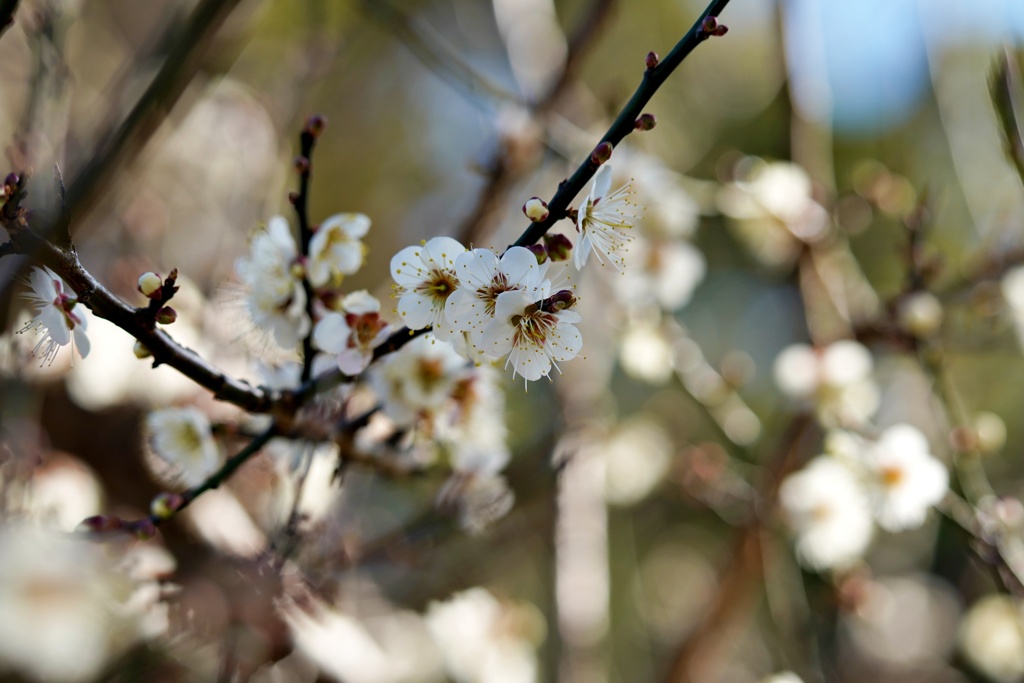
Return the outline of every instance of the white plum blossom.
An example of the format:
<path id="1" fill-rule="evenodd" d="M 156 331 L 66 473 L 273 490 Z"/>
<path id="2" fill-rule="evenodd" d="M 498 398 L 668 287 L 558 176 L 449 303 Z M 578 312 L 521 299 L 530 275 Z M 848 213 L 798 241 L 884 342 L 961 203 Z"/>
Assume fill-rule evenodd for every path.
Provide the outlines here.
<path id="1" fill-rule="evenodd" d="M 149 442 L 155 454 L 173 468 L 184 484 L 189 487 L 199 485 L 219 467 L 221 459 L 219 450 L 213 437 L 209 420 L 201 411 L 192 407 L 160 409 L 149 414 L 146 420 Z"/>
<path id="2" fill-rule="evenodd" d="M 783 350 L 774 363 L 774 377 L 782 392 L 793 398 L 812 403 L 819 418 L 827 426 L 859 426 L 864 424 L 877 409 L 879 402 L 879 391 L 871 377 L 873 365 L 871 354 L 865 347 L 854 341 L 842 340 L 822 348 L 815 348 L 805 344 L 795 344 Z"/>
<path id="3" fill-rule="evenodd" d="M 396 352 L 387 356 L 382 362 L 374 365 L 369 374 L 370 385 L 381 401 L 384 413 L 399 425 L 410 425 L 420 418 L 432 418 L 443 411 L 456 384 L 464 375 L 467 367 L 467 361 L 457 353 L 450 343 L 437 339 L 433 333 L 427 333 L 409 342 Z"/>
<path id="4" fill-rule="evenodd" d="M 254 323 L 259 327 L 271 330 L 278 344 L 285 348 L 295 348 L 298 343 L 309 331 L 311 323 L 306 313 L 306 298 L 301 279 L 297 247 L 286 218 L 275 216 L 269 220 L 266 229 L 254 237 L 251 244 L 251 256 L 236 261 L 236 270 L 241 280 L 251 290 L 247 299 L 247 307 Z"/>
<path id="5" fill-rule="evenodd" d="M 12 668 L 30 679 L 69 683 L 95 680 L 107 663 L 142 637 L 150 604 L 134 604 L 135 582 L 115 567 L 103 546 L 72 535 L 23 526 L 0 526 L 0 647 L 0 673 Z"/>
<path id="6" fill-rule="evenodd" d="M 522 290 L 535 301 L 546 298 L 550 283 L 544 279 L 548 264 L 538 264 L 535 254 L 524 247 L 511 247 L 500 258 L 490 249 L 477 249 L 462 254 L 456 259 L 455 268 L 460 287 L 447 299 L 445 313 L 448 321 L 456 330 L 469 332 L 474 342 L 479 343 L 484 329 L 494 316 L 497 297 L 505 291 Z"/>
<path id="7" fill-rule="evenodd" d="M 631 191 L 629 184 L 610 192 L 611 179 L 611 166 L 606 164 L 599 169 L 594 177 L 590 193 L 577 215 L 577 226 L 580 236 L 573 253 L 575 267 L 582 270 L 591 251 L 596 252 L 595 256 L 603 264 L 602 255 L 618 270 L 622 271 L 624 265 L 622 252 L 634 236 L 625 231 L 632 229 L 637 219 L 630 201 Z"/>
<path id="8" fill-rule="evenodd" d="M 885 530 L 894 532 L 919 527 L 924 521 L 929 508 L 940 501 L 947 492 L 949 476 L 946 467 L 930 453 L 927 441 L 922 433 L 911 425 L 901 424 L 890 427 L 883 432 L 877 441 L 866 445 L 861 452 L 861 461 L 866 471 L 866 489 L 876 521 Z"/>
<path id="9" fill-rule="evenodd" d="M 345 296 L 341 302 L 342 312 L 329 312 L 316 325 L 313 332 L 313 343 L 321 350 L 335 355 L 339 369 L 348 375 L 358 375 L 372 362 L 374 349 L 386 341 L 391 331 L 391 327 L 380 318 L 380 302 L 364 289 Z"/>
<path id="10" fill-rule="evenodd" d="M 23 295 L 35 306 L 35 317 L 18 331 L 22 333 L 32 330 L 39 334 L 40 338 L 32 351 L 33 355 L 40 357 L 43 364 L 52 364 L 60 348 L 69 344 L 76 349 L 83 359 L 89 354 L 90 344 L 86 332 L 88 320 L 83 306 L 77 306 L 78 300 L 62 278 L 47 267 L 34 267 L 29 276 L 30 290 Z"/>
<path id="11" fill-rule="evenodd" d="M 499 295 L 496 301 L 495 318 L 484 331 L 482 342 L 485 353 L 498 357 L 510 354 L 507 363 L 512 365 L 514 372 L 528 381 L 536 380 L 549 374 L 552 364 L 576 358 L 582 348 L 582 336 L 573 324 L 582 320 L 576 312 L 538 303 L 524 291 L 509 291 Z"/>
<path id="12" fill-rule="evenodd" d="M 442 652 L 448 672 L 454 681 L 461 683 L 484 683 L 495 681 L 506 683 L 534 683 L 539 677 L 536 648 L 543 634 L 543 621 L 536 608 L 528 604 L 511 604 L 500 601 L 486 589 L 477 587 L 454 595 L 444 602 L 433 602 L 428 606 L 425 617 L 428 629 Z"/>
<path id="13" fill-rule="evenodd" d="M 354 274 L 362 266 L 366 249 L 361 240 L 369 230 L 372 221 L 365 215 L 360 213 L 344 213 L 331 216 L 322 222 L 313 235 L 309 244 L 308 279 L 315 288 L 328 285 L 339 286 L 344 275 Z"/>
<path id="14" fill-rule="evenodd" d="M 435 436 L 448 453 L 452 467 L 458 472 L 493 475 L 502 470 L 509 461 L 510 455 L 506 442 L 507 432 L 505 421 L 505 397 L 498 382 L 499 374 L 490 364 L 467 368 L 453 386 L 449 399 L 449 409 L 439 415 L 435 425 Z"/>
<path id="15" fill-rule="evenodd" d="M 419 246 L 405 247 L 392 258 L 390 265 L 391 274 L 396 283 L 395 295 L 399 297 L 397 310 L 404 324 L 414 330 L 431 326 L 437 338 L 446 340 L 454 336 L 454 330 L 445 318 L 445 309 L 448 298 L 456 291 L 459 283 L 455 270 L 455 260 L 467 250 L 463 245 L 449 237 L 436 237 Z"/>
<path id="16" fill-rule="evenodd" d="M 845 568 L 854 563 L 864 553 L 873 535 L 873 526 L 869 502 L 854 472 L 840 461 L 829 456 L 818 456 L 801 470 L 788 476 L 782 483 L 779 490 L 779 498 L 788 523 L 796 534 L 796 547 L 798 558 L 809 567 L 816 570 Z"/>

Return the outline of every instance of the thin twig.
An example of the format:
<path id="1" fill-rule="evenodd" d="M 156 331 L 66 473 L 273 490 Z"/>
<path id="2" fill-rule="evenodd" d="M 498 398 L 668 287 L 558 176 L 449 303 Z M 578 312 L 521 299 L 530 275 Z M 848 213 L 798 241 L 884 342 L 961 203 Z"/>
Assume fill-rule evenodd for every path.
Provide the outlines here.
<path id="1" fill-rule="evenodd" d="M 293 200 L 299 227 L 299 247 L 303 262 L 308 261 L 312 231 L 308 216 L 309 190 L 312 161 L 312 155 L 320 128 L 323 122 L 319 117 L 309 117 L 300 136 L 300 155 L 296 162 L 299 179 L 299 189 Z M 305 313 L 312 327 L 302 340 L 302 350 L 303 362 L 300 380 L 304 383 L 310 380 L 315 352 L 313 347 L 314 293 L 307 273 L 304 269 L 301 282 L 305 297 Z"/>

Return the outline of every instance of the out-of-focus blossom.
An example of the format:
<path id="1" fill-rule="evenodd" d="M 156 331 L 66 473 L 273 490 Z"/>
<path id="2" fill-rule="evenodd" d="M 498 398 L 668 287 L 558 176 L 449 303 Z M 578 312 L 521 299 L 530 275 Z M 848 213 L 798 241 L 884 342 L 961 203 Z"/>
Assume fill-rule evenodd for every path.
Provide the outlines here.
<path id="1" fill-rule="evenodd" d="M 341 312 L 332 312 L 325 315 L 315 326 L 313 334 L 313 342 L 320 349 L 336 356 L 337 363 L 342 372 L 354 376 L 365 370 L 372 360 L 374 349 L 385 342 L 392 330 L 380 317 L 380 302 L 364 289 L 347 295 L 341 302 Z"/>
<path id="2" fill-rule="evenodd" d="M 354 274 L 362 266 L 366 250 L 361 240 L 368 232 L 372 221 L 362 213 L 343 213 L 331 216 L 322 222 L 312 237 L 309 244 L 308 279 L 313 286 L 320 287 L 328 285 L 339 286 L 344 276 Z"/>
<path id="3" fill-rule="evenodd" d="M 625 267 L 621 281 L 616 284 L 614 290 L 621 300 L 631 306 L 646 304 L 655 304 L 669 311 L 679 310 L 689 302 L 694 291 L 704 278 L 706 271 L 706 262 L 701 251 L 686 241 L 680 240 L 656 240 L 642 237 L 633 241 L 624 259 Z"/>
<path id="4" fill-rule="evenodd" d="M 514 371 L 529 382 L 548 375 L 553 364 L 559 361 L 566 361 L 576 357 L 582 349 L 582 336 L 573 324 L 582 320 L 578 314 L 570 310 L 546 310 L 545 306 L 539 305 L 524 291 L 509 291 L 499 295 L 496 302 L 494 319 L 483 332 L 482 346 L 486 354 L 498 357 L 509 354 L 508 364 L 512 365 Z"/>
<path id="5" fill-rule="evenodd" d="M 495 474 L 503 469 L 509 460 L 510 454 L 506 443 L 507 429 L 505 422 L 505 397 L 498 382 L 499 374 L 492 366 L 469 367 L 453 387 L 448 401 L 450 407 L 438 415 L 435 425 L 435 436 L 448 452 L 452 467 L 460 472 L 482 474 Z"/>
<path id="6" fill-rule="evenodd" d="M 777 357 L 773 367 L 776 383 L 784 393 L 793 398 L 812 403 L 819 418 L 827 426 L 860 426 L 867 422 L 879 405 L 879 391 L 871 376 L 873 364 L 870 352 L 858 342 L 843 340 L 822 348 L 815 348 L 805 344 L 798 344 L 788 347 Z"/>
<path id="7" fill-rule="evenodd" d="M 71 344 L 72 348 L 77 347 L 79 355 L 85 359 L 91 347 L 86 333 L 88 319 L 84 306 L 77 306 L 78 301 L 61 277 L 46 267 L 33 267 L 29 277 L 30 290 L 23 295 L 35 306 L 35 316 L 18 331 L 22 333 L 32 330 L 41 337 L 31 352 L 41 359 L 42 364 L 52 364 L 61 346 Z"/>
<path id="8" fill-rule="evenodd" d="M 28 512 L 31 517 L 50 527 L 70 532 L 74 530 L 82 520 L 100 513 L 103 495 L 100 483 L 91 470 L 68 456 L 53 459 L 33 474 L 29 491 Z"/>
<path id="9" fill-rule="evenodd" d="M 607 438 L 602 440 L 599 454 L 604 464 L 605 478 L 605 497 L 612 504 L 624 506 L 635 504 L 650 494 L 663 479 L 669 468 L 673 451 L 670 438 L 660 426 L 648 420 L 634 420 L 621 425 Z"/>
<path id="10" fill-rule="evenodd" d="M 206 416 L 196 408 L 186 407 L 157 410 L 150 413 L 146 420 L 149 442 L 155 454 L 170 466 L 184 485 L 191 487 L 201 483 L 219 467 L 221 459 L 220 453 L 212 434 L 210 422 Z"/>
<path id="11" fill-rule="evenodd" d="M 761 680 L 761 683 L 803 683 L 803 680 L 796 674 L 790 671 L 784 671 L 766 677 Z"/>
<path id="12" fill-rule="evenodd" d="M 534 302 L 546 298 L 550 284 L 544 277 L 548 268 L 546 264 L 538 264 L 536 256 L 525 247 L 512 247 L 499 258 L 494 252 L 488 249 L 477 249 L 461 254 L 456 260 L 455 268 L 459 283 L 458 289 L 448 298 L 445 311 L 448 322 L 457 330 L 469 332 L 474 342 L 480 343 L 484 329 L 494 317 L 497 297 L 504 292 L 517 290 L 525 292 Z"/>
<path id="13" fill-rule="evenodd" d="M 316 603 L 304 608 L 290 604 L 285 607 L 283 614 L 299 650 L 315 662 L 324 674 L 349 683 L 432 683 L 440 679 L 443 673 L 441 657 L 422 619 L 412 612 L 392 611 L 366 616 L 361 619 L 333 608 Z"/>
<path id="14" fill-rule="evenodd" d="M 886 429 L 876 442 L 867 444 L 862 452 L 862 462 L 866 470 L 866 488 L 875 518 L 881 527 L 888 531 L 898 531 L 919 527 L 924 521 L 929 508 L 940 501 L 948 490 L 948 473 L 945 466 L 930 453 L 926 437 L 911 425 L 901 424 Z"/>
<path id="15" fill-rule="evenodd" d="M 431 326 L 438 339 L 450 339 L 455 331 L 445 317 L 445 308 L 449 297 L 454 294 L 459 284 L 455 268 L 456 259 L 468 250 L 457 241 L 449 237 L 436 237 L 419 246 L 413 246 L 402 249 L 391 259 L 390 270 L 396 285 L 395 295 L 399 297 L 397 310 L 404 324 L 413 330 Z"/>
<path id="16" fill-rule="evenodd" d="M 943 321 L 944 313 L 941 303 L 937 297 L 929 292 L 921 291 L 912 294 L 901 301 L 898 306 L 897 317 L 901 326 L 912 334 L 921 337 L 928 337 L 938 331 Z"/>
<path id="17" fill-rule="evenodd" d="M 671 377 L 673 370 L 673 352 L 664 332 L 652 324 L 638 323 L 628 327 L 622 339 L 619 354 L 620 363 L 624 371 L 632 377 L 654 384 L 663 383 Z"/>
<path id="18" fill-rule="evenodd" d="M 259 327 L 271 330 L 278 345 L 288 349 L 294 349 L 298 343 L 309 331 L 311 322 L 305 312 L 306 298 L 300 279 L 296 274 L 298 263 L 298 251 L 287 220 L 279 215 L 269 220 L 265 231 L 261 231 L 252 240 L 250 257 L 237 259 L 236 270 L 241 280 L 249 289 L 247 307 L 254 323 Z"/>
<path id="19" fill-rule="evenodd" d="M 435 416 L 444 407 L 456 384 L 464 374 L 468 362 L 458 354 L 450 343 L 437 339 L 433 334 L 427 333 L 413 340 L 372 368 L 370 374 L 370 384 L 382 402 L 384 412 L 399 425 L 410 425 L 418 418 Z"/>
<path id="20" fill-rule="evenodd" d="M 770 265 L 790 264 L 799 252 L 801 242 L 814 243 L 827 235 L 830 224 L 828 213 L 812 197 L 812 183 L 806 172 L 797 165 L 786 162 L 767 162 L 757 159 L 747 159 L 742 163 L 740 178 L 722 189 L 718 199 L 719 209 L 732 219 L 731 224 L 737 234 L 760 260 Z"/>
<path id="21" fill-rule="evenodd" d="M 133 581 L 115 570 L 103 547 L 81 538 L 31 528 L 7 526 L 0 528 L 0 637 L 0 670 L 13 669 L 29 677 L 56 682 L 92 681 L 111 659 L 125 650 L 141 636 L 140 625 L 145 616 L 129 605 L 135 586 Z"/>
<path id="22" fill-rule="evenodd" d="M 501 602 L 484 588 L 475 588 L 453 595 L 448 601 L 430 603 L 426 613 L 427 626 L 441 650 L 449 676 L 460 683 L 531 683 L 539 679 L 536 647 L 544 637 L 544 628 L 542 619 L 533 606 L 528 604 L 514 605 Z"/>
<path id="23" fill-rule="evenodd" d="M 440 507 L 455 507 L 459 528 L 471 534 L 479 534 L 492 524 L 507 515 L 514 505 L 515 496 L 502 475 L 483 473 L 464 474 L 456 472 L 445 485 L 437 497 Z"/>
<path id="24" fill-rule="evenodd" d="M 603 264 L 605 258 L 618 270 L 624 270 L 623 252 L 633 237 L 627 230 L 631 230 L 636 222 L 635 206 L 630 202 L 631 188 L 628 184 L 611 192 L 611 166 L 606 164 L 599 168 L 594 177 L 590 193 L 578 212 L 577 225 L 579 240 L 573 252 L 574 263 L 577 269 L 582 269 L 591 251 L 596 252 L 595 257 Z"/>
<path id="25" fill-rule="evenodd" d="M 874 531 L 868 499 L 859 484 L 856 475 L 844 464 L 830 456 L 819 456 L 801 470 L 788 476 L 780 486 L 779 497 L 788 523 L 796 533 L 796 548 L 799 559 L 808 566 L 816 570 L 845 568 L 858 560 L 867 548 Z"/>
<path id="26" fill-rule="evenodd" d="M 993 683 L 1015 683 L 1024 677 L 1024 617 L 1019 606 L 1011 596 L 992 595 L 981 599 L 972 606 L 960 626 L 958 637 L 960 650 L 969 664 Z"/>

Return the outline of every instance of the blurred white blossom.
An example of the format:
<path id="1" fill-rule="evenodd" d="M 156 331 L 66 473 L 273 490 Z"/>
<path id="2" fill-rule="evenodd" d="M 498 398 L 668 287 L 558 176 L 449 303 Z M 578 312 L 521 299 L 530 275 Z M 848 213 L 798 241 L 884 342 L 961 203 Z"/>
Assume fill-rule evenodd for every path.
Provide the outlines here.
<path id="1" fill-rule="evenodd" d="M 192 407 L 159 409 L 147 415 L 146 426 L 150 445 L 157 456 L 171 467 L 183 484 L 190 487 L 200 484 L 219 467 L 221 459 L 219 449 L 213 437 L 209 420 L 201 411 Z"/>
<path id="2" fill-rule="evenodd" d="M 875 442 L 867 443 L 862 452 L 862 462 L 866 470 L 866 488 L 875 518 L 881 527 L 888 531 L 898 531 L 919 527 L 924 521 L 928 510 L 942 499 L 947 492 L 949 476 L 945 466 L 930 453 L 926 437 L 911 425 L 901 424 L 886 429 Z"/>
<path id="3" fill-rule="evenodd" d="M 791 397 L 812 404 L 820 420 L 827 426 L 862 426 L 873 415 L 879 404 L 879 391 L 872 377 L 873 362 L 870 352 L 856 341 L 842 340 L 822 348 L 815 348 L 805 344 L 796 344 L 785 348 L 776 359 L 773 367 L 775 380 L 782 392 Z"/>
<path id="4" fill-rule="evenodd" d="M 841 462 L 829 456 L 818 456 L 801 470 L 786 477 L 779 488 L 779 497 L 787 521 L 796 533 L 796 548 L 799 559 L 809 567 L 817 570 L 845 568 L 858 560 L 867 548 L 873 534 L 873 526 L 868 499 L 862 489 L 854 472 Z"/>
<path id="5" fill-rule="evenodd" d="M 252 239 L 250 256 L 236 260 L 236 270 L 240 279 L 248 288 L 247 307 L 254 323 L 260 328 L 269 329 L 280 346 L 289 349 L 294 349 L 300 340 L 308 333 L 311 323 L 305 311 L 306 299 L 301 280 L 301 275 L 297 275 L 298 261 L 297 247 L 287 220 L 280 216 L 274 216 L 269 220 L 265 230 L 257 233 Z"/>
<path id="6" fill-rule="evenodd" d="M 1024 619 L 1020 607 L 1012 596 L 990 595 L 979 600 L 971 607 L 960 626 L 958 638 L 961 652 L 972 667 L 994 683 L 1014 683 L 1024 678 Z"/>
<path id="7" fill-rule="evenodd" d="M 132 601 L 137 584 L 115 569 L 103 546 L 66 534 L 25 527 L 0 526 L 0 639 L 0 670 L 11 669 L 32 677 L 55 682 L 92 681 L 107 663 L 141 637 L 150 601 Z"/>
<path id="8" fill-rule="evenodd" d="M 411 341 L 372 367 L 369 376 L 370 384 L 382 402 L 384 413 L 400 425 L 409 425 L 423 417 L 432 418 L 443 409 L 456 384 L 464 374 L 468 364 L 466 360 L 458 354 L 450 343 L 438 339 L 430 332 Z"/>
<path id="9" fill-rule="evenodd" d="M 502 603 L 484 588 L 473 588 L 454 595 L 446 601 L 430 603 L 426 613 L 427 626 L 442 652 L 448 672 L 457 683 L 531 683 L 539 679 L 536 647 L 544 637 L 543 619 L 532 605 Z"/>

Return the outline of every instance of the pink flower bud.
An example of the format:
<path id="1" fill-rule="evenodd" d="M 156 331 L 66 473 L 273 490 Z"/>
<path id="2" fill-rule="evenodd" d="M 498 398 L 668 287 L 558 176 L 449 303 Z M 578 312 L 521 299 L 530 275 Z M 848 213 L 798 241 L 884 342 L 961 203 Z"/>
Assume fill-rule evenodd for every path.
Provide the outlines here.
<path id="1" fill-rule="evenodd" d="M 543 309 L 548 312 L 558 312 L 570 308 L 576 303 L 576 299 L 571 290 L 561 290 L 544 301 L 543 305 Z"/>
<path id="2" fill-rule="evenodd" d="M 568 259 L 573 246 L 571 241 L 564 234 L 546 234 L 543 238 L 544 243 L 549 258 L 553 261 L 564 261 Z"/>
<path id="3" fill-rule="evenodd" d="M 594 164 L 599 166 L 607 162 L 612 157 L 613 146 L 608 142 L 606 141 L 599 144 L 594 150 L 591 156 L 591 162 Z"/>
<path id="4" fill-rule="evenodd" d="M 311 164 L 309 159 L 304 156 L 300 156 L 295 159 L 294 163 L 296 171 L 301 174 L 305 174 L 309 173 Z"/>
<path id="5" fill-rule="evenodd" d="M 522 207 L 525 215 L 533 222 L 540 222 L 546 220 L 549 214 L 547 203 L 537 197 L 532 197 Z"/>
<path id="6" fill-rule="evenodd" d="M 639 131 L 648 131 L 653 129 L 656 125 L 656 118 L 653 114 L 645 113 L 635 120 L 634 128 Z"/>
<path id="7" fill-rule="evenodd" d="M 646 67 L 649 71 L 657 67 L 659 63 L 659 56 L 653 50 L 647 54 L 645 61 Z"/>
<path id="8" fill-rule="evenodd" d="M 321 115 L 312 115 L 307 120 L 306 129 L 314 138 L 318 137 L 326 127 L 327 121 L 325 117 Z"/>
<path id="9" fill-rule="evenodd" d="M 145 272 L 138 279 L 138 290 L 147 297 L 152 298 L 160 293 L 163 283 L 159 275 L 153 272 Z"/>
<path id="10" fill-rule="evenodd" d="M 155 319 L 157 323 L 166 325 L 175 322 L 177 318 L 177 314 L 174 308 L 169 306 L 165 306 L 158 311 Z"/>
<path id="11" fill-rule="evenodd" d="M 536 244 L 526 246 L 526 248 L 535 254 L 539 265 L 546 262 L 548 258 L 548 254 L 546 248 L 542 245 Z"/>
<path id="12" fill-rule="evenodd" d="M 152 501 L 150 505 L 150 511 L 153 517 L 162 520 L 168 519 L 174 515 L 183 505 L 185 501 L 184 497 L 178 493 L 163 492 L 157 495 Z"/>

